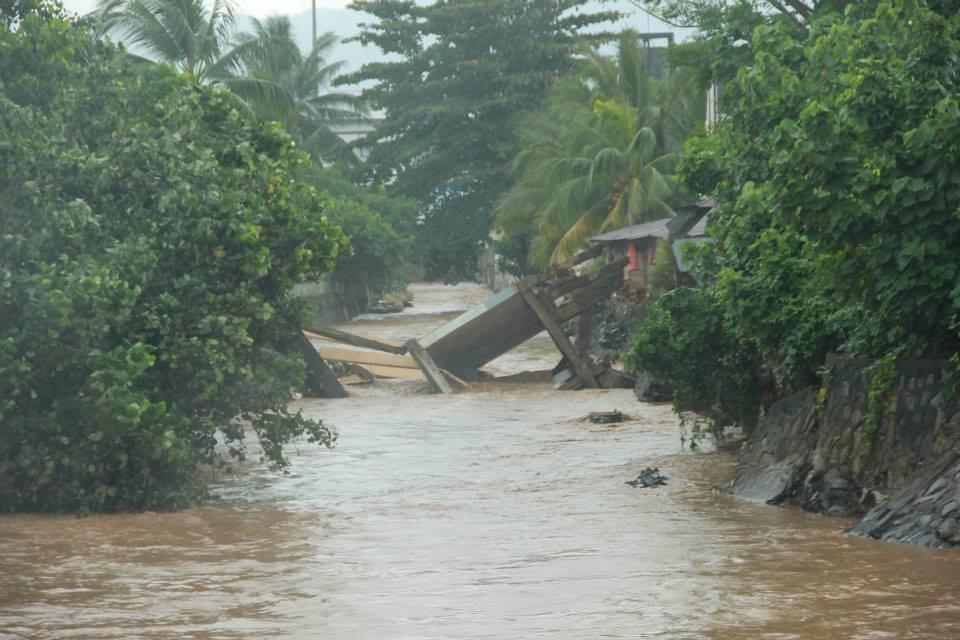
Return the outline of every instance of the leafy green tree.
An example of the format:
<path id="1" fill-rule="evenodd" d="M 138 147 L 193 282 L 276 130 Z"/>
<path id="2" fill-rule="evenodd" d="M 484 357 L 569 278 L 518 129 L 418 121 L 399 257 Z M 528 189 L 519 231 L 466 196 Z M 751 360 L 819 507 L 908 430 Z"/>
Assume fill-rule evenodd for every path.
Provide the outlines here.
<path id="1" fill-rule="evenodd" d="M 676 156 L 683 141 L 703 115 L 703 94 L 697 91 L 691 75 L 670 74 L 658 80 L 645 69 L 643 47 L 636 33 L 627 31 L 620 36 L 617 59 L 611 59 L 594 50 L 586 50 L 579 75 L 556 86 L 543 109 L 524 119 L 519 126 L 519 151 L 511 167 L 516 182 L 499 201 L 496 212 L 498 225 L 510 236 L 533 232 L 530 260 L 536 267 L 565 263 L 593 235 L 603 231 L 674 215 L 673 206 L 682 195 L 673 178 Z"/>
<path id="2" fill-rule="evenodd" d="M 410 1 L 375 0 L 352 3 L 351 8 L 371 14 L 377 21 L 365 26 L 358 39 L 400 59 L 367 65 L 342 81 L 375 83 L 363 93 L 371 106 L 386 111 L 386 119 L 365 142 L 372 150 L 367 164 L 370 178 L 390 185 L 393 193 L 409 196 L 423 203 L 420 244 L 427 277 L 464 278 L 474 274 L 478 250 L 487 242 L 492 220 L 492 205 L 509 184 L 505 169 L 514 151 L 513 119 L 522 112 L 537 108 L 556 79 L 573 68 L 572 47 L 585 28 L 611 19 L 610 12 L 590 13 L 582 9 L 587 0 L 559 0 L 555 2 L 530 2 L 526 0 L 440 0 L 424 5 Z"/>
<path id="3" fill-rule="evenodd" d="M 833 12 L 842 12 L 847 5 L 853 4 L 853 0 L 629 0 L 634 4 L 652 12 L 666 23 L 679 26 L 710 30 L 714 27 L 724 28 L 734 25 L 739 21 L 726 12 L 731 9 L 739 10 L 744 9 L 759 15 L 783 16 L 798 25 L 803 25 L 815 17 L 818 13 Z"/>
<path id="4" fill-rule="evenodd" d="M 283 343 L 295 328 L 301 310 L 288 291 L 302 277 L 322 278 L 347 242 L 325 217 L 329 202 L 295 176 L 309 160 L 278 127 L 259 123 L 225 90 L 201 86 L 165 65 L 133 65 L 127 56 L 64 21 L 27 15 L 15 30 L 0 33 L 0 349 L 0 510 L 103 511 L 179 508 L 203 495 L 197 471 L 227 455 L 242 456 L 247 432 L 255 433 L 267 462 L 284 465 L 283 445 L 300 436 L 330 444 L 330 429 L 287 409 L 291 389 L 302 383 L 305 369 L 299 357 L 283 355 Z"/>
<path id="5" fill-rule="evenodd" d="M 54 18 L 63 18 L 65 14 L 62 5 L 44 0 L 0 0 L 0 27 L 7 29 L 14 28 L 26 15 L 35 15 L 48 20 Z"/>
<path id="6" fill-rule="evenodd" d="M 717 241 L 701 253 L 698 268 L 729 334 L 752 344 L 782 392 L 813 381 L 829 350 L 864 356 L 949 357 L 960 352 L 957 318 L 960 313 L 960 154 L 960 55 L 960 23 L 954 13 L 944 17 L 942 4 L 872 2 L 849 6 L 844 13 L 817 13 L 803 31 L 782 20 L 759 26 L 752 34 L 750 60 L 724 88 L 724 118 L 711 136 L 691 141 L 681 171 L 694 190 L 717 193 L 721 207 L 711 229 Z M 640 329 L 637 345 L 638 364 L 645 366 L 656 347 L 648 328 Z M 661 372 L 668 377 L 683 375 L 670 367 Z"/>
<path id="7" fill-rule="evenodd" d="M 332 205 L 329 211 L 330 220 L 342 228 L 350 241 L 353 250 L 352 255 L 339 258 L 331 276 L 334 291 L 340 305 L 351 315 L 362 313 L 368 305 L 384 295 L 404 288 L 406 284 L 406 265 L 414 261 L 413 249 L 418 209 L 416 201 L 397 196 L 389 196 L 382 187 L 358 186 L 351 182 L 342 166 L 335 165 L 325 168 L 313 166 L 305 170 L 303 178 L 332 196 Z"/>

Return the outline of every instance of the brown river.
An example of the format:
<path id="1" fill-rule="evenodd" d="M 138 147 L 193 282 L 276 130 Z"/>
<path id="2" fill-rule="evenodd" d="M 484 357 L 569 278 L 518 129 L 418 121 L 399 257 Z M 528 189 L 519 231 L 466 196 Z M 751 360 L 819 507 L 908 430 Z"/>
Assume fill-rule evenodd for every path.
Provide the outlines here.
<path id="1" fill-rule="evenodd" d="M 732 477 L 734 459 L 728 452 L 682 450 L 676 419 L 667 405 L 639 404 L 628 390 L 560 392 L 545 384 L 488 383 L 452 396 L 423 395 L 414 383 L 381 383 L 368 389 L 353 388 L 349 400 L 300 400 L 303 411 L 337 426 L 341 439 L 333 451 L 304 444 L 290 452 L 294 460 L 288 474 L 272 473 L 252 463 L 214 483 L 216 502 L 181 513 L 87 517 L 0 516 L 0 639 L 127 638 L 405 640 L 566 638 L 845 639 L 960 639 L 960 553 L 858 539 L 842 534 L 851 522 L 747 502 L 711 492 L 711 486 Z M 396 316 L 359 318 L 345 327 L 381 337 L 416 337 L 486 294 L 479 287 L 414 286 L 415 306 Z M 548 338 L 540 336 L 488 366 L 497 375 L 551 367 L 559 359 Z M 669 479 L 667 487 L 637 490 L 623 484 L 646 466 L 657 466 Z M 590 411 L 626 411 L 633 419 L 618 425 L 596 425 L 579 420 Z"/>

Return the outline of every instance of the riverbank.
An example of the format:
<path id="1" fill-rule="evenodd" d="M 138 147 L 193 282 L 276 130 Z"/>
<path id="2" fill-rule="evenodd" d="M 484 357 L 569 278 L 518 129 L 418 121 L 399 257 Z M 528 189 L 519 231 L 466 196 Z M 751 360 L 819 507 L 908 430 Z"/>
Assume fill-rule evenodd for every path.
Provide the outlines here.
<path id="1" fill-rule="evenodd" d="M 941 547 L 960 547 L 960 401 L 951 388 L 953 372 L 949 363 L 934 361 L 904 361 L 889 365 L 885 389 L 876 392 L 877 363 L 868 359 L 830 359 L 822 388 L 807 388 L 773 404 L 745 443 L 739 455 L 736 477 L 729 489 L 732 494 L 767 503 L 791 505 L 826 515 L 864 518 L 851 530 L 857 534 L 894 542 L 905 542 Z"/>
<path id="2" fill-rule="evenodd" d="M 736 496 L 768 504 L 791 506 L 824 515 L 859 519 L 851 533 L 887 541 L 960 548 L 960 400 L 952 386 L 954 367 L 946 361 L 901 361 L 889 367 L 885 389 L 878 386 L 879 365 L 875 360 L 832 357 L 825 368 L 821 387 L 809 387 L 773 403 L 739 450 L 736 477 L 723 489 Z M 630 348 L 629 335 L 640 314 L 637 305 L 614 297 L 595 309 L 590 343 L 594 357 L 612 359 Z M 639 400 L 669 400 L 673 393 L 650 376 L 641 373 L 635 388 Z"/>

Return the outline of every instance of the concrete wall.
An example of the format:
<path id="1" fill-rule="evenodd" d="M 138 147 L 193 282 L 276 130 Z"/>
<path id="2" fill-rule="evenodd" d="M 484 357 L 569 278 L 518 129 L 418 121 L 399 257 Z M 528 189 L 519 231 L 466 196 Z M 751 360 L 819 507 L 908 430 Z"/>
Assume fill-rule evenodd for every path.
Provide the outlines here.
<path id="1" fill-rule="evenodd" d="M 485 285 L 496 293 L 513 284 L 519 279 L 514 276 L 503 272 L 498 268 L 496 255 L 492 248 L 486 247 L 480 251 L 478 258 L 478 279 L 480 283 Z"/>
<path id="2" fill-rule="evenodd" d="M 350 312 L 341 305 L 333 291 L 333 287 L 328 281 L 302 283 L 295 285 L 292 291 L 292 295 L 306 300 L 310 309 L 312 326 L 319 326 L 344 321 L 350 319 Z"/>

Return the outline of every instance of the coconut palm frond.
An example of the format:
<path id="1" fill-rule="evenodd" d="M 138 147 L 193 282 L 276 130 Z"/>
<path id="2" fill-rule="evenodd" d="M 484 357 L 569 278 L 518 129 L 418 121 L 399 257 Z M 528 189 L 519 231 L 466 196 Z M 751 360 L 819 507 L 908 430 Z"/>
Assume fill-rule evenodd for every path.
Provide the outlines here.
<path id="1" fill-rule="evenodd" d="M 159 61 L 169 62 L 192 75 L 199 81 L 220 84 L 244 100 L 260 117 L 281 122 L 300 143 L 311 139 L 310 149 L 335 148 L 332 144 L 321 145 L 318 140 L 331 140 L 330 124 L 338 122 L 363 120 L 368 112 L 358 97 L 342 93 L 322 93 L 342 68 L 342 62 L 329 62 L 326 55 L 339 40 L 334 33 L 324 33 L 305 56 L 297 46 L 289 18 L 278 16 L 252 21 L 252 32 L 231 36 L 236 22 L 235 0 L 213 0 L 209 12 L 204 6 L 204 0 L 100 0 L 96 14 L 99 33 L 116 33 L 130 45 Z M 340 148 L 336 154 L 347 157 Z"/>
<path id="2" fill-rule="evenodd" d="M 296 102 L 294 98 L 285 87 L 270 80 L 247 76 L 230 76 L 218 82 L 246 101 L 263 118 L 286 123 L 296 112 Z M 266 109 L 261 109 L 262 105 L 271 105 Z"/>
<path id="3" fill-rule="evenodd" d="M 554 250 L 550 258 L 550 265 L 562 265 L 568 263 L 573 256 L 580 250 L 590 236 L 594 235 L 595 229 L 590 219 L 587 215 L 582 215 L 563 235 L 556 243 Z"/>
<path id="4" fill-rule="evenodd" d="M 645 62 L 646 54 L 636 34 L 622 35 L 615 60 L 594 50 L 580 51 L 579 78 L 558 84 L 548 98 L 543 110 L 522 120 L 519 150 L 509 168 L 515 184 L 501 199 L 497 208 L 498 219 L 531 221 L 538 236 L 531 248 L 530 263 L 545 266 L 545 261 L 561 262 L 581 248 L 590 236 L 604 230 L 673 215 L 672 204 L 680 191 L 673 174 L 676 169 L 676 152 L 695 124 L 689 113 L 693 84 L 673 83 L 672 76 L 662 80 L 649 76 Z"/>

